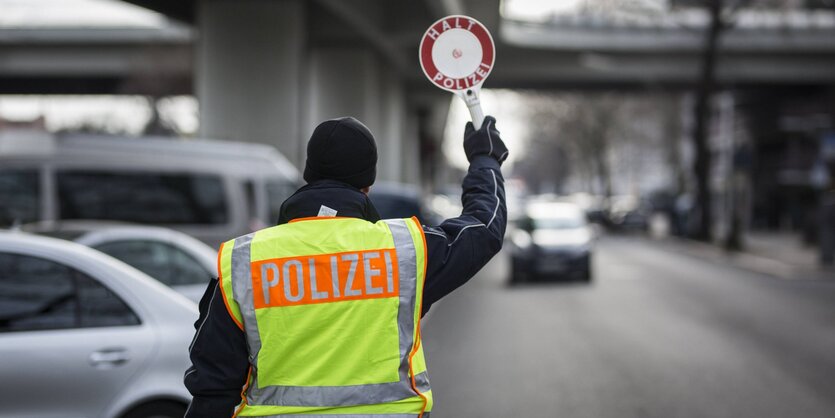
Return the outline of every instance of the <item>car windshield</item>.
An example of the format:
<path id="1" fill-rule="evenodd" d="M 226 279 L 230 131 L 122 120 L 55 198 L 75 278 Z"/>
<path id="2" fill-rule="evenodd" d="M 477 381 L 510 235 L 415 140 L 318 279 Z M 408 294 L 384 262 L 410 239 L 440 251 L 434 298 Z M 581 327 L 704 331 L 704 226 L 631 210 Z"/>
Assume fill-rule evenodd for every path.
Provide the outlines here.
<path id="1" fill-rule="evenodd" d="M 585 221 L 581 217 L 575 216 L 565 216 L 563 217 L 553 217 L 537 218 L 533 219 L 534 229 L 570 229 L 579 228 L 585 225 Z"/>
<path id="2" fill-rule="evenodd" d="M 94 248 L 130 265 L 163 283 L 170 286 L 201 284 L 206 283 L 213 274 L 203 268 L 198 261 L 181 249 L 166 243 L 151 240 L 135 239 L 122 240 L 105 242 L 94 246 Z"/>

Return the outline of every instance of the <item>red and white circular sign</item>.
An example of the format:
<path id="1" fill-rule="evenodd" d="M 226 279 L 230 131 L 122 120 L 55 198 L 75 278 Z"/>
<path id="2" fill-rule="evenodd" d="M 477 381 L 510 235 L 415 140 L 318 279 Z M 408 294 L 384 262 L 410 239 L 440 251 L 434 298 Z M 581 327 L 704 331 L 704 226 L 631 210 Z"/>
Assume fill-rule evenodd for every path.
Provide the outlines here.
<path id="1" fill-rule="evenodd" d="M 422 38 L 419 49 L 419 59 L 424 73 L 434 84 L 443 89 L 453 92 L 465 90 L 480 86 L 492 70 L 495 58 L 495 50 L 492 38 L 488 30 L 479 22 L 471 17 L 460 15 L 451 15 L 443 18 L 431 25 Z"/>

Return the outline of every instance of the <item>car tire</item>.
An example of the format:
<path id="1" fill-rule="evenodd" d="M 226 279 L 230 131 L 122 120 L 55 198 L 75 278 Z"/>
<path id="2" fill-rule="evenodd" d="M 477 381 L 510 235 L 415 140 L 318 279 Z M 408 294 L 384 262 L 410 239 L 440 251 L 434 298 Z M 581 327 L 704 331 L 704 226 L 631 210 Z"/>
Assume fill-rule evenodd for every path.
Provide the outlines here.
<path id="1" fill-rule="evenodd" d="M 583 269 L 580 277 L 583 282 L 587 282 L 588 283 L 592 281 L 592 267 L 591 258 L 589 257 L 585 264 L 585 268 Z"/>
<path id="2" fill-rule="evenodd" d="M 520 284 L 524 282 L 525 280 L 523 273 L 516 268 L 513 268 L 511 272 L 510 279 L 510 283 L 513 284 Z"/>
<path id="3" fill-rule="evenodd" d="M 591 272 L 590 270 L 586 270 L 582 272 L 581 279 L 584 282 L 590 282 L 592 281 L 592 277 Z"/>
<path id="4" fill-rule="evenodd" d="M 170 401 L 158 401 L 141 405 L 134 408 L 121 417 L 124 418 L 181 418 L 186 414 L 187 406 L 181 403 Z"/>
<path id="5" fill-rule="evenodd" d="M 520 265 L 519 266 L 520 262 L 515 259 L 511 260 L 510 284 L 518 284 L 526 282 L 527 278 Z"/>

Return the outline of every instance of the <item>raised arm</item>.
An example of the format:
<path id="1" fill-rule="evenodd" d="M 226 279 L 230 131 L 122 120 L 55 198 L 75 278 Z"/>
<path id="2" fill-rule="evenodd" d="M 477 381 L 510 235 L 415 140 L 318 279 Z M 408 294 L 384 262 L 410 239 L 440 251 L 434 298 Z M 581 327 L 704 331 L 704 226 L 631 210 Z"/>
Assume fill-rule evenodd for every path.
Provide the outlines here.
<path id="1" fill-rule="evenodd" d="M 431 305 L 468 281 L 501 249 L 507 221 L 504 181 L 500 168 L 501 164 L 507 157 L 508 151 L 499 134 L 493 117 L 488 116 L 479 130 L 474 130 L 471 123 L 466 124 L 464 147 L 470 166 L 462 184 L 462 199 L 463 209 L 460 216 L 446 220 L 436 227 L 424 226 L 427 243 L 428 261 L 422 313 L 427 313 Z"/>

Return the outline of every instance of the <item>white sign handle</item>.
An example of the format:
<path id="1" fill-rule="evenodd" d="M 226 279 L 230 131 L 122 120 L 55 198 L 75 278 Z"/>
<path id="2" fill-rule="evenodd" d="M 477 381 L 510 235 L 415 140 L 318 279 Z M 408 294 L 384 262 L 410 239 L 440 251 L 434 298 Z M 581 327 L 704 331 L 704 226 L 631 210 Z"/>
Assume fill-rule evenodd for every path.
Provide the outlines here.
<path id="1" fill-rule="evenodd" d="M 459 92 L 458 94 L 465 102 L 470 113 L 473 125 L 476 130 L 480 129 L 484 119 L 484 115 L 481 107 L 479 93 L 480 89 L 477 87 L 476 87 Z"/>

